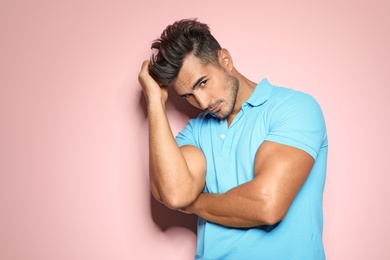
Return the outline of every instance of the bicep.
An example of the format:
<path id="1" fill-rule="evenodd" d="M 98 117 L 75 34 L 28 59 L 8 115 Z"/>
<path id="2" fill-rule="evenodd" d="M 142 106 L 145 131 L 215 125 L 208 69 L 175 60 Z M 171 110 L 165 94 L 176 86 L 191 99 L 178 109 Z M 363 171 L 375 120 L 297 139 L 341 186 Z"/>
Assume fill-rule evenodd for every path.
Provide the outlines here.
<path id="1" fill-rule="evenodd" d="M 204 187 L 205 183 L 206 165 L 206 160 L 204 155 L 202 151 L 198 148 L 194 146 L 190 145 L 185 145 L 180 147 L 180 151 L 185 161 L 186 169 L 178 172 L 177 174 L 181 174 L 184 179 L 185 179 L 180 186 L 177 186 L 176 190 L 182 190 L 182 195 L 180 195 L 180 198 L 187 202 L 184 204 L 192 203 L 199 195 L 202 191 Z M 149 177 L 150 181 L 151 193 L 156 200 L 165 204 L 162 197 L 161 191 L 158 185 L 156 178 L 152 173 Z"/>
<path id="2" fill-rule="evenodd" d="M 202 192 L 203 189 L 205 184 L 206 168 L 206 159 L 202 151 L 198 148 L 194 146 L 190 145 L 185 145 L 180 147 L 180 149 L 186 162 L 189 171 L 194 185 L 194 192 L 198 194 Z"/>
<path id="3" fill-rule="evenodd" d="M 297 148 L 269 141 L 264 141 L 260 146 L 255 157 L 254 170 L 255 180 L 262 196 L 266 197 L 270 200 L 270 204 L 277 215 L 281 218 L 285 215 L 292 202 L 307 178 L 314 164 L 314 159 L 306 152 Z"/>

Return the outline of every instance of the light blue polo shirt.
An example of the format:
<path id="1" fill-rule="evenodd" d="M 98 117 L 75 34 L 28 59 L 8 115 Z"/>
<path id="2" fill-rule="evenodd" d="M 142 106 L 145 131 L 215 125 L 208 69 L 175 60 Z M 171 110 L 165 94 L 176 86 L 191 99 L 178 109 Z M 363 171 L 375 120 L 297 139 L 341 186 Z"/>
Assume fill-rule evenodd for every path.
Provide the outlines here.
<path id="1" fill-rule="evenodd" d="M 325 258 L 322 240 L 323 221 L 322 202 L 326 171 L 327 146 L 328 147 L 325 123 L 320 106 L 310 95 L 289 89 L 270 85 L 265 78 L 256 87 L 249 99 L 243 104 L 241 110 L 228 128 L 226 120 L 220 120 L 208 112 L 202 113 L 196 118 L 190 120 L 188 124 L 178 135 L 176 139 L 179 146 L 188 145 L 193 145 L 201 149 L 205 155 L 207 162 L 206 184 L 204 189 L 204 193 L 223 193 L 254 178 L 254 161 L 257 150 L 263 141 L 267 140 L 295 147 L 303 150 L 309 154 L 315 159 L 315 164 L 308 178 L 297 195 L 283 220 L 275 226 L 263 226 L 247 229 L 232 228 L 215 224 L 198 218 L 198 239 L 195 259 L 264 259 L 268 260 L 277 259 L 300 260 L 311 259 L 320 260 Z"/>

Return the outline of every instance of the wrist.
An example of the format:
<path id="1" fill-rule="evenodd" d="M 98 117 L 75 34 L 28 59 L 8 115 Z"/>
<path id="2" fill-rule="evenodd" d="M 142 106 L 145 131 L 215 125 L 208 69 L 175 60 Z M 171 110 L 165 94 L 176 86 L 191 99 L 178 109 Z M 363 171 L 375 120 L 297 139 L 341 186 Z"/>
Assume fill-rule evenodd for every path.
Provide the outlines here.
<path id="1" fill-rule="evenodd" d="M 166 101 L 165 101 L 161 98 L 148 98 L 147 103 L 147 108 L 149 112 L 152 111 L 157 110 L 161 110 L 161 109 L 165 111 L 165 109 Z"/>

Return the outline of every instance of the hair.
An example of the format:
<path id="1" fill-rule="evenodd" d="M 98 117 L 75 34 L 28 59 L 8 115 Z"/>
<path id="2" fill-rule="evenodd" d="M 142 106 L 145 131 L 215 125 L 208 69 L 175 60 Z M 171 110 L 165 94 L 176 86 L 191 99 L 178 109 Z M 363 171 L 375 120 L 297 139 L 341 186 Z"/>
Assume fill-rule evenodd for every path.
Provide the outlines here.
<path id="1" fill-rule="evenodd" d="M 202 64 L 212 64 L 219 67 L 218 56 L 218 52 L 221 48 L 221 47 L 217 40 L 211 35 L 209 26 L 206 24 L 198 22 L 197 19 L 185 19 L 175 22 L 171 25 L 168 25 L 159 38 L 154 41 L 150 48 L 156 52 L 151 56 L 151 61 L 149 65 L 149 72 L 152 78 L 160 85 L 169 86 L 177 77 L 184 61 L 187 56 L 192 54 L 199 59 Z"/>

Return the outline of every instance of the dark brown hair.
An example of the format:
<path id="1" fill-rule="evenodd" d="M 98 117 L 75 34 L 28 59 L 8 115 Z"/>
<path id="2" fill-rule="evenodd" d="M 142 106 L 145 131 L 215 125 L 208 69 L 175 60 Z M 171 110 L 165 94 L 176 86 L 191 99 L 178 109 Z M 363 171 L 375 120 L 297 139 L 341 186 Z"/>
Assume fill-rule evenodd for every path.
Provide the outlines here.
<path id="1" fill-rule="evenodd" d="M 152 57 L 149 66 L 149 72 L 152 77 L 159 85 L 170 86 L 173 80 L 175 80 L 178 75 L 184 60 L 188 55 L 193 54 L 194 56 L 199 58 L 200 62 L 206 64 L 210 63 L 219 67 L 218 56 L 218 52 L 221 48 L 221 47 L 217 40 L 211 35 L 209 25 L 198 22 L 197 19 L 184 19 L 167 26 L 159 38 L 152 43 L 151 48 L 156 51 Z"/>

